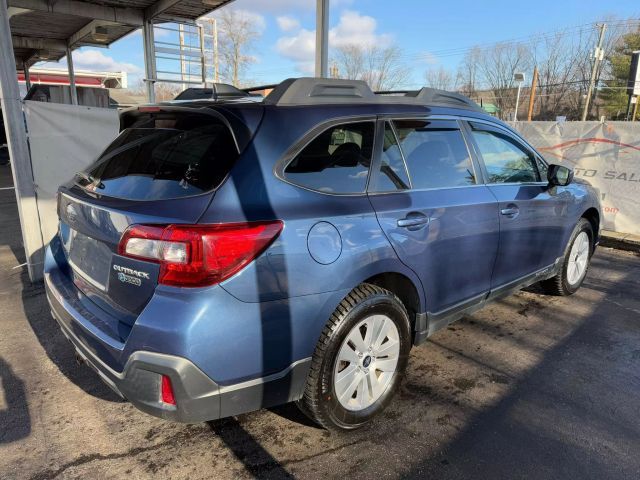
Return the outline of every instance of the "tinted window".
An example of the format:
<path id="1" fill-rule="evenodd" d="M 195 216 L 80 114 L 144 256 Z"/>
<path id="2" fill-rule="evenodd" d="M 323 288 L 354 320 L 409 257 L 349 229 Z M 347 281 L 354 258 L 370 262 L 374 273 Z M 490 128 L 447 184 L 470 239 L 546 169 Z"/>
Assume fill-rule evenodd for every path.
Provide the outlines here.
<path id="1" fill-rule="evenodd" d="M 410 184 L 404 162 L 396 137 L 389 123 L 385 124 L 383 149 L 381 153 L 381 164 L 376 187 L 376 191 L 390 191 L 408 189 Z"/>
<path id="2" fill-rule="evenodd" d="M 218 187 L 239 155 L 231 133 L 227 127 L 215 121 L 207 123 L 200 116 L 197 121 L 186 121 L 166 120 L 151 123 L 155 125 L 165 125 L 170 128 L 148 128 L 150 122 L 145 122 L 143 128 L 136 126 L 124 130 L 104 152 L 95 164 L 87 170 L 85 175 L 78 175 L 77 183 L 85 188 L 107 196 L 137 200 L 156 200 L 187 196 L 206 192 Z"/>
<path id="3" fill-rule="evenodd" d="M 329 193 L 362 193 L 365 189 L 372 155 L 374 132 L 374 122 L 361 122 L 338 125 L 326 130 L 308 144 L 287 166 L 284 171 L 285 178 L 293 183 L 316 190 Z"/>
<path id="4" fill-rule="evenodd" d="M 508 134 L 495 130 L 487 128 L 480 124 L 471 123 L 473 135 L 487 170 L 488 176 L 488 183 L 514 183 L 535 182 L 539 181 L 538 172 L 531 154 L 518 142 Z"/>
<path id="5" fill-rule="evenodd" d="M 428 121 L 420 120 L 404 120 L 393 122 L 395 126 L 414 189 L 439 188 L 462 186 L 475 184 L 476 182 L 471 159 L 457 122 L 441 120 Z"/>

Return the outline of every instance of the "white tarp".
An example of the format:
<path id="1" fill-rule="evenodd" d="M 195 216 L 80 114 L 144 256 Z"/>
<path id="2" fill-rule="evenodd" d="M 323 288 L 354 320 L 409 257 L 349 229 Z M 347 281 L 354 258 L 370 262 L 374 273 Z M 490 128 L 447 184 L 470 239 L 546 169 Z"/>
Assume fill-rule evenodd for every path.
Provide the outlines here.
<path id="1" fill-rule="evenodd" d="M 543 155 L 548 162 L 562 164 L 574 169 L 576 178 L 585 179 L 600 190 L 604 216 L 604 229 L 625 233 L 640 234 L 640 122 L 610 122 L 606 123 L 594 122 L 516 122 L 513 126 Z"/>
<path id="2" fill-rule="evenodd" d="M 118 111 L 110 109 L 30 101 L 26 101 L 24 108 L 29 138 L 32 165 L 43 238 L 45 245 L 55 235 L 57 228 L 56 195 L 58 186 L 72 179 L 75 174 L 93 163 L 102 150 L 117 136 L 119 129 Z"/>

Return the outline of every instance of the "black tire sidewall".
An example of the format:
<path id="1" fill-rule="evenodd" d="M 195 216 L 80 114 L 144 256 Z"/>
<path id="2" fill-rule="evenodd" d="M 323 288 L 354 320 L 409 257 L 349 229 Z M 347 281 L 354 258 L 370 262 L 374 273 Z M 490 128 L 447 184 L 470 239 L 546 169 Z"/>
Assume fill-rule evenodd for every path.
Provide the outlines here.
<path id="1" fill-rule="evenodd" d="M 318 392 L 324 414 L 337 426 L 342 429 L 352 429 L 357 428 L 370 420 L 387 406 L 399 386 L 408 362 L 408 358 L 411 347 L 411 338 L 408 317 L 406 311 L 397 299 L 392 294 L 375 294 L 353 307 L 347 314 L 339 326 L 332 334 L 323 360 Z M 391 319 L 398 329 L 400 341 L 400 355 L 397 368 L 391 381 L 386 390 L 377 401 L 367 408 L 361 411 L 351 411 L 344 408 L 337 399 L 333 387 L 333 379 L 336 357 L 345 338 L 356 325 L 365 318 L 375 314 L 385 315 Z"/>
<path id="2" fill-rule="evenodd" d="M 562 287 L 566 294 L 573 294 L 580 288 L 587 274 L 589 267 L 591 255 L 593 251 L 593 231 L 590 223 L 586 219 L 582 219 L 576 226 L 573 232 L 569 243 L 566 250 L 562 270 L 562 275 L 561 279 L 562 283 Z M 577 237 L 581 232 L 585 232 L 587 234 L 589 241 L 589 259 L 585 271 L 580 279 L 576 284 L 572 285 L 569 283 L 567 274 L 570 256 L 572 248 Z"/>

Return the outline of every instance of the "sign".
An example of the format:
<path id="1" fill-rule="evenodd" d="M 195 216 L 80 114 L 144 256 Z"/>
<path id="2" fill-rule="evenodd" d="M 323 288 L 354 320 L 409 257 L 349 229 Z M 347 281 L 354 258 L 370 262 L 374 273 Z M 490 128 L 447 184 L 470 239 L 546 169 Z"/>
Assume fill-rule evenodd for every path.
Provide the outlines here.
<path id="1" fill-rule="evenodd" d="M 604 217 L 603 222 L 603 229 L 624 233 L 640 234 L 640 145 L 638 141 L 640 134 L 640 122 L 612 122 L 604 123 L 592 122 L 520 122 L 511 125 L 551 163 L 561 164 L 574 169 L 575 177 L 587 181 L 599 190 Z"/>

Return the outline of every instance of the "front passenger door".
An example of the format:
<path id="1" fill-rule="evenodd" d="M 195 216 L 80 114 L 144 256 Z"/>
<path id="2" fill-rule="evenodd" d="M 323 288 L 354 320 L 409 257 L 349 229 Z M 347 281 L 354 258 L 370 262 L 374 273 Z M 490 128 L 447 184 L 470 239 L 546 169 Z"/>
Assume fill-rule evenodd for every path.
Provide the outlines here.
<path id="1" fill-rule="evenodd" d="M 488 124 L 477 122 L 468 122 L 469 129 L 474 147 L 481 160 L 487 185 L 498 201 L 498 207 L 500 222 L 500 238 L 498 254 L 491 282 L 492 290 L 520 280 L 532 273 L 552 264 L 561 253 L 564 231 L 563 226 L 567 220 L 567 195 L 555 189 L 550 189 L 547 180 L 541 177 L 534 153 L 507 130 Z"/>

